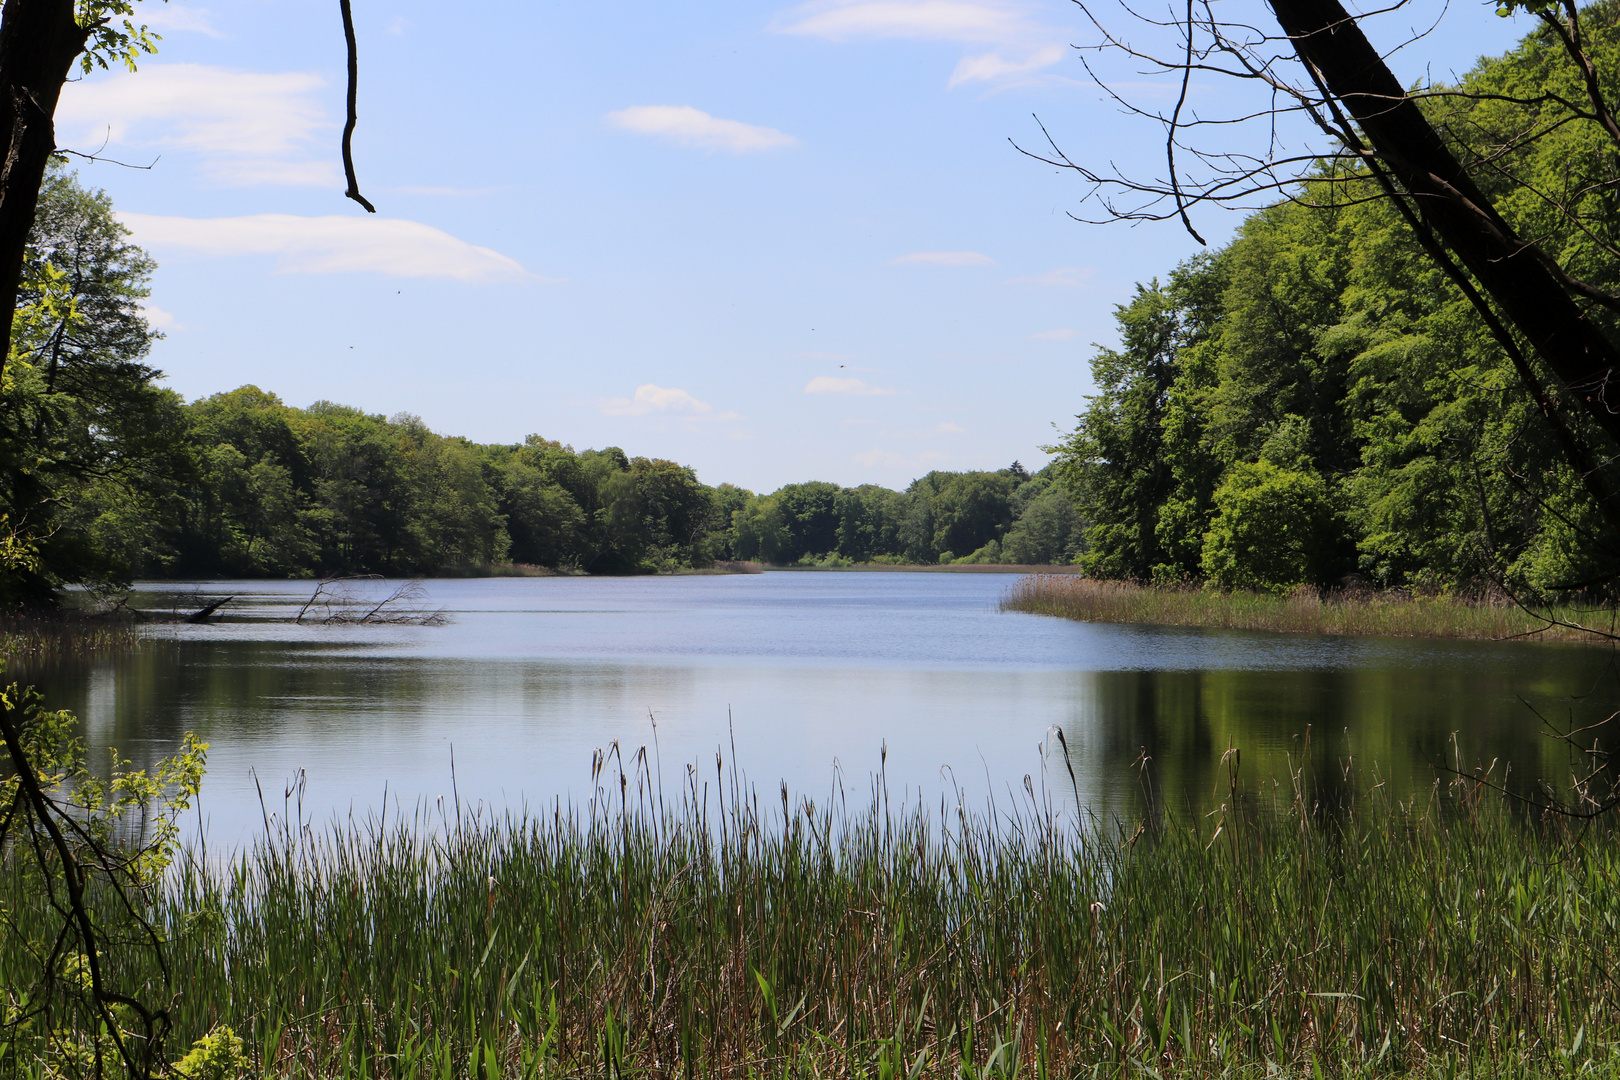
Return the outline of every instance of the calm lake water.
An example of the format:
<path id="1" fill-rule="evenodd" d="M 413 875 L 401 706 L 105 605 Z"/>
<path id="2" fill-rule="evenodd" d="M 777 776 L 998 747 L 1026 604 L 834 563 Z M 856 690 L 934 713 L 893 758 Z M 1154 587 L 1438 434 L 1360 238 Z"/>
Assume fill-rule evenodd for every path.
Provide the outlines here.
<path id="1" fill-rule="evenodd" d="M 1225 784 L 1221 755 L 1240 747 L 1243 777 L 1257 785 L 1303 765 L 1323 788 L 1363 788 L 1382 779 L 1402 791 L 1432 785 L 1437 764 L 1501 761 L 1517 784 L 1568 776 L 1568 752 L 1544 735 L 1539 715 L 1562 723 L 1601 720 L 1620 702 L 1615 656 L 1608 649 L 1546 644 L 1429 642 L 1252 634 L 1086 624 L 997 610 L 1011 575 L 797 572 L 742 576 L 611 579 L 557 578 L 429 581 L 419 608 L 444 612 L 443 626 L 292 624 L 315 586 L 298 581 L 144 585 L 133 599 L 142 608 L 192 610 L 216 597 L 235 596 L 221 624 L 155 626 L 135 653 L 62 666 L 12 669 L 7 678 L 37 681 L 52 703 L 78 712 L 95 752 L 113 746 L 139 763 L 172 752 L 188 729 L 211 743 L 203 803 L 211 844 L 238 844 L 261 825 L 260 789 L 274 812 L 300 774 L 306 816 L 359 813 L 450 798 L 507 809 L 590 797 L 592 752 L 617 740 L 626 759 L 645 744 L 672 793 L 691 764 L 712 783 L 718 750 L 775 802 L 779 785 L 822 799 L 839 781 L 861 802 L 881 766 L 893 799 L 1022 794 L 1025 776 L 1061 803 L 1126 814 L 1141 804 L 1145 753 L 1150 781 L 1163 796 L 1204 804 Z M 1075 776 L 1042 749 L 1054 724 L 1063 730 Z M 367 582 L 355 588 L 379 598 L 399 583 Z"/>

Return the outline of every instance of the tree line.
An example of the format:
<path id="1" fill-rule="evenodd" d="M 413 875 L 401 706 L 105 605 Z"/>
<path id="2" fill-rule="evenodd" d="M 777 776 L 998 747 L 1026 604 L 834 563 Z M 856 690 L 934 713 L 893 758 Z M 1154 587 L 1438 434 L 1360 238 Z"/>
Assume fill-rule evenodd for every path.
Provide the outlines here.
<path id="1" fill-rule="evenodd" d="M 297 409 L 252 385 L 189 402 L 164 387 L 147 358 L 157 337 L 141 310 L 154 264 L 113 217 L 110 201 L 58 165 L 46 176 L 24 266 L 10 359 L 0 386 L 0 603 L 49 603 L 66 584 L 115 589 L 137 577 L 300 576 L 372 573 L 411 576 L 519 564 L 607 575 L 708 567 L 719 559 L 789 563 L 989 561 L 1062 562 L 1074 556 L 1080 533 L 1067 492 L 1051 475 L 1032 476 L 1019 465 L 993 472 L 931 473 L 902 491 L 811 482 L 760 495 L 729 484 L 705 486 L 690 467 L 613 448 L 578 450 L 534 434 L 520 444 L 482 444 L 433 432 L 414 415 L 381 416 L 328 401 Z"/>
<path id="2" fill-rule="evenodd" d="M 967 561 L 1058 562 L 1070 557 L 1078 535 L 1066 490 L 1049 477 L 1032 476 L 1018 465 L 995 472 L 931 473 L 902 491 L 810 481 L 761 496 L 732 484 L 704 485 L 690 468 L 669 460 L 629 456 L 617 447 L 581 450 L 532 434 L 521 444 L 482 444 L 433 432 L 414 415 L 382 416 L 327 402 L 295 409 L 257 387 L 247 386 L 174 407 L 166 440 L 174 454 L 168 475 L 144 474 L 137 484 L 91 484 L 76 501 L 79 534 L 125 577 L 300 576 L 351 573 L 423 575 L 513 563 L 598 574 L 644 573 L 708 567 L 720 559 L 829 565 L 863 562 Z"/>
<path id="3" fill-rule="evenodd" d="M 1086 525 L 1083 567 L 1099 577 L 1268 589 L 1352 584 L 1456 588 L 1496 583 L 1527 594 L 1611 594 L 1618 569 L 1614 531 L 1605 519 L 1608 454 L 1582 468 L 1579 451 L 1606 443 L 1577 387 L 1560 390 L 1557 376 L 1482 318 L 1465 280 L 1434 258 L 1403 212 L 1359 165 L 1325 161 L 1287 200 L 1249 215 L 1229 245 L 1189 260 L 1118 308 L 1119 348 L 1099 350 L 1091 361 L 1097 391 L 1055 452 Z M 1469 161 L 1495 161 L 1474 175 L 1505 220 L 1604 296 L 1620 287 L 1620 220 L 1613 205 L 1614 143 L 1588 128 L 1558 121 L 1561 109 L 1586 93 L 1553 32 L 1543 27 L 1506 56 L 1484 60 L 1449 93 L 1429 96 L 1421 108 Z M 1608 2 L 1585 10 L 1586 46 L 1598 60 L 1594 76 L 1612 98 L 1620 65 L 1620 6 Z M 1618 307 L 1595 300 L 1585 303 L 1584 317 L 1613 338 Z"/>

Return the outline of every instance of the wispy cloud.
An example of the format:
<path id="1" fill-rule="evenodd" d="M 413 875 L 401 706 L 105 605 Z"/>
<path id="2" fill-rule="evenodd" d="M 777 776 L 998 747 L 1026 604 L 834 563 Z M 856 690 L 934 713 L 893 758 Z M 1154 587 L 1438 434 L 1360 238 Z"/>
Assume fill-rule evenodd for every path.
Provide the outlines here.
<path id="1" fill-rule="evenodd" d="M 892 259 L 891 264 L 899 265 L 906 264 L 928 264 L 952 267 L 969 266 L 983 266 L 994 265 L 995 260 L 981 253 L 968 251 L 957 251 L 953 252 L 915 252 Z"/>
<path id="2" fill-rule="evenodd" d="M 1039 274 L 1016 277 L 1008 280 L 1008 284 L 1032 284 L 1048 286 L 1086 287 L 1096 272 L 1090 268 L 1062 267 Z"/>
<path id="3" fill-rule="evenodd" d="M 196 32 L 215 39 L 227 37 L 214 26 L 212 14 L 208 9 L 190 5 L 166 4 L 162 7 L 143 6 L 134 21 L 143 24 L 160 33 L 183 32 Z"/>
<path id="4" fill-rule="evenodd" d="M 891 389 L 872 386 L 859 378 L 845 378 L 830 376 L 817 376 L 809 381 L 802 390 L 807 394 L 815 394 L 849 396 L 875 396 L 890 395 L 895 392 Z"/>
<path id="5" fill-rule="evenodd" d="M 195 64 L 145 64 L 138 74 L 123 73 L 89 82 L 73 82 L 64 86 L 56 118 L 62 142 L 86 145 L 112 144 L 157 152 L 179 150 L 199 157 L 204 175 L 218 184 L 332 185 L 341 182 L 334 158 L 323 144 L 317 153 L 315 139 L 334 130 L 313 94 L 327 84 L 318 74 L 299 72 L 253 73 Z"/>
<path id="6" fill-rule="evenodd" d="M 1039 22 L 1025 5 L 1004 0 L 818 0 L 795 9 L 779 26 L 782 32 L 842 41 L 866 38 L 895 38 L 943 41 L 990 47 L 990 51 L 961 58 L 950 79 L 951 86 L 974 82 L 1004 85 L 1029 80 L 1035 73 L 1060 61 L 1066 53 L 1061 33 Z"/>
<path id="7" fill-rule="evenodd" d="M 1050 44 L 1036 49 L 1015 59 L 1008 59 L 998 51 L 964 58 L 959 61 L 950 79 L 950 86 L 973 82 L 1001 84 L 1023 81 L 1036 73 L 1061 61 L 1067 53 L 1067 48 L 1060 44 Z"/>
<path id="8" fill-rule="evenodd" d="M 683 389 L 662 387 L 649 383 L 637 387 L 632 398 L 619 397 L 603 399 L 596 404 L 603 414 L 611 416 L 643 416 L 657 414 L 670 414 L 690 420 L 725 421 L 741 419 L 741 415 L 734 412 L 716 412 L 710 404 L 698 399 Z"/>
<path id="9" fill-rule="evenodd" d="M 275 214 L 220 218 L 191 218 L 122 213 L 117 215 L 142 246 L 209 256 L 276 255 L 278 271 L 300 273 L 372 272 L 404 277 L 448 278 L 472 283 L 532 278 L 516 260 L 488 248 L 470 244 L 429 225 L 403 219 L 343 216 L 304 217 Z"/>
<path id="10" fill-rule="evenodd" d="M 942 422 L 933 429 L 935 433 L 948 434 L 961 434 L 965 433 L 966 429 L 952 422 Z"/>
<path id="11" fill-rule="evenodd" d="M 635 106 L 609 113 L 606 118 L 610 124 L 627 131 L 653 136 L 683 145 L 741 153 L 765 151 L 797 145 L 798 139 L 775 129 L 717 117 L 690 106 Z"/>
<path id="12" fill-rule="evenodd" d="M 1028 335 L 1031 340 L 1067 341 L 1077 336 L 1077 331 L 1069 328 L 1060 328 Z"/>

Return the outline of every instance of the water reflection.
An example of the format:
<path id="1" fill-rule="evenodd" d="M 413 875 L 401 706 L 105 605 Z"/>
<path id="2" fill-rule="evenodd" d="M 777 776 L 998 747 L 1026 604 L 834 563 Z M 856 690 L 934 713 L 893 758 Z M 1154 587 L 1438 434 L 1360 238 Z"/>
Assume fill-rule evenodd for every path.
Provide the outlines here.
<path id="1" fill-rule="evenodd" d="M 1522 791 L 1566 784 L 1574 761 L 1568 744 L 1550 737 L 1541 716 L 1580 725 L 1609 716 L 1617 698 L 1615 672 L 1606 653 L 1541 657 L 1550 664 L 1523 664 L 1518 657 L 1471 657 L 1459 649 L 1446 664 L 1294 671 L 1165 671 L 1095 672 L 1064 731 L 1075 760 L 1090 768 L 1081 790 L 1102 790 L 1113 777 L 1115 802 L 1124 800 L 1127 786 L 1140 799 L 1150 796 L 1204 808 L 1222 798 L 1230 779 L 1222 757 L 1229 748 L 1240 749 L 1240 774 L 1253 785 L 1288 784 L 1295 771 L 1328 804 L 1343 802 L 1370 783 L 1381 780 L 1396 792 L 1409 793 L 1430 787 L 1446 768 L 1472 769 L 1497 762 L 1496 775 Z M 1128 766 L 1141 757 L 1147 760 L 1133 775 Z"/>
<path id="2" fill-rule="evenodd" d="M 1584 724 L 1608 715 L 1620 695 L 1609 651 L 1566 646 L 1371 641 L 1090 626 L 996 610 L 1006 579 L 989 575 L 771 574 L 751 577 L 603 581 L 564 579 L 430 583 L 431 602 L 453 614 L 448 627 L 301 627 L 274 620 L 309 595 L 306 583 L 225 583 L 189 588 L 183 599 L 245 595 L 226 626 L 159 628 L 135 653 L 7 673 L 40 683 L 51 703 L 77 711 L 93 752 L 112 747 L 141 764 L 173 751 L 188 729 L 212 744 L 203 807 L 216 843 L 238 843 L 260 822 L 259 783 L 276 802 L 292 776 L 307 772 L 306 807 L 317 814 L 378 809 L 385 788 L 404 805 L 450 795 L 507 808 L 588 796 L 590 752 L 616 738 L 627 748 L 656 743 L 666 783 L 678 783 L 686 762 L 712 777 L 718 748 L 773 794 L 779 781 L 818 798 L 833 784 L 835 762 L 859 799 L 886 743 L 888 780 L 895 796 L 937 798 L 957 783 L 974 799 L 1021 791 L 1026 773 L 1064 804 L 1078 800 L 1101 815 L 1134 813 L 1146 793 L 1203 806 L 1224 789 L 1223 751 L 1241 747 L 1243 776 L 1258 785 L 1303 767 L 1317 791 L 1333 798 L 1351 759 L 1401 792 L 1429 787 L 1440 763 L 1511 762 L 1515 783 L 1568 777 L 1568 749 L 1545 737 L 1533 711 Z M 1052 724 L 1062 728 L 1076 779 L 1038 750 Z M 154 591 L 147 603 L 166 609 L 181 598 Z"/>

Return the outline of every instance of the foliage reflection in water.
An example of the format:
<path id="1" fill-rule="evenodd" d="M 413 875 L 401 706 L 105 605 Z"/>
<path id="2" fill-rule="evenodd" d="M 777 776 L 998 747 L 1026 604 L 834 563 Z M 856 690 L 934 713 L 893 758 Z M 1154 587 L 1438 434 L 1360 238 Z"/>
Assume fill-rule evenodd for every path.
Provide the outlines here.
<path id="1" fill-rule="evenodd" d="M 1207 807 L 1217 800 L 1222 752 L 1241 747 L 1245 777 L 1257 785 L 1303 764 L 1325 791 L 1353 757 L 1401 793 L 1428 789 L 1439 765 L 1498 762 L 1516 784 L 1568 777 L 1567 748 L 1545 736 L 1536 712 L 1562 723 L 1601 720 L 1620 696 L 1609 651 L 1560 645 L 1335 638 L 1087 624 L 997 610 L 1011 578 L 997 575 L 773 573 L 746 576 L 634 579 L 500 579 L 428 582 L 424 607 L 445 611 L 447 626 L 298 626 L 291 621 L 314 583 L 230 582 L 168 587 L 139 598 L 165 610 L 235 594 L 225 624 L 161 626 L 129 654 L 15 664 L 9 677 L 38 682 L 52 704 L 78 712 L 95 756 L 114 746 L 139 764 L 171 752 L 188 729 L 213 745 L 203 808 L 217 847 L 244 841 L 261 826 L 257 784 L 274 791 L 303 769 L 312 816 L 380 808 L 384 787 L 405 806 L 451 793 L 451 759 L 462 801 L 501 808 L 548 807 L 556 797 L 580 799 L 592 752 L 609 744 L 654 747 L 672 770 L 734 744 L 740 761 L 763 786 L 827 792 L 836 762 L 850 778 L 874 772 L 885 743 L 889 780 L 901 794 L 949 791 L 953 780 L 978 796 L 1022 789 L 1024 775 L 1041 771 L 1037 748 L 1056 724 L 1073 750 L 1079 799 L 1100 815 L 1133 812 L 1143 795 L 1136 761 L 1146 753 L 1161 801 Z"/>

